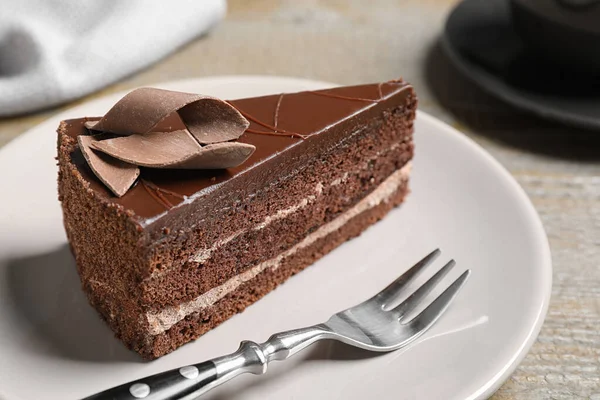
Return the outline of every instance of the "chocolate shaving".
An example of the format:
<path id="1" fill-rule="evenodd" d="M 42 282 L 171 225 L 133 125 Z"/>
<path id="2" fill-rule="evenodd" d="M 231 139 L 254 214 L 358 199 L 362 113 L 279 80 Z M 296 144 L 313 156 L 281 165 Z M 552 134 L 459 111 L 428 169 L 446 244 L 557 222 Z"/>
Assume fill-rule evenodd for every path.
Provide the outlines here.
<path id="1" fill-rule="evenodd" d="M 254 145 L 237 142 L 223 142 L 221 143 L 216 143 L 204 146 L 200 152 L 193 157 L 176 167 L 176 168 L 199 169 L 214 169 L 231 168 L 240 165 L 250 157 L 256 149 Z"/>
<path id="2" fill-rule="evenodd" d="M 136 166 L 108 156 L 102 153 L 96 151 L 91 148 L 97 141 L 108 135 L 103 134 L 93 136 L 87 135 L 79 135 L 77 139 L 82 153 L 91 169 L 98 178 L 118 197 L 123 196 L 135 181 L 140 173 L 140 169 Z"/>
<path id="3" fill-rule="evenodd" d="M 87 123 L 86 128 L 126 136 L 134 134 L 147 134 L 160 122 L 173 113 L 177 112 L 190 133 L 202 144 L 208 144 L 232 140 L 239 138 L 250 124 L 238 110 L 225 101 L 212 97 L 189 93 L 171 91 L 154 88 L 140 88 L 129 93 L 120 100 L 96 123 Z"/>
<path id="4" fill-rule="evenodd" d="M 89 130 L 97 130 L 93 128 L 98 124 L 99 121 L 87 121 L 85 122 L 84 123 L 84 127 L 88 129 Z"/>
<path id="5" fill-rule="evenodd" d="M 239 165 L 249 158 L 256 148 L 252 145 L 238 142 L 226 142 L 210 144 L 201 147 L 187 129 L 171 132 L 153 132 L 143 135 L 134 135 L 109 139 L 93 143 L 94 148 L 120 160 L 140 166 L 154 168 L 201 169 L 213 169 L 230 168 Z"/>
<path id="6" fill-rule="evenodd" d="M 141 170 L 137 167 L 184 169 L 219 169 L 235 167 L 247 160 L 256 149 L 253 145 L 233 141 L 241 136 L 251 124 L 237 109 L 227 102 L 208 96 L 150 88 L 141 88 L 131 92 L 118 101 L 99 121 L 87 121 L 84 125 L 90 131 L 105 132 L 101 135 L 81 135 L 78 139 L 86 160 L 96 175 L 119 197 L 125 194 L 139 175 Z M 160 132 L 158 127 L 161 122 L 176 113 L 187 128 L 170 132 Z M 155 195 L 162 199 L 163 194 L 156 191 Z M 147 183 L 143 182 L 144 189 L 149 190 Z M 165 197 L 165 204 L 169 203 Z"/>

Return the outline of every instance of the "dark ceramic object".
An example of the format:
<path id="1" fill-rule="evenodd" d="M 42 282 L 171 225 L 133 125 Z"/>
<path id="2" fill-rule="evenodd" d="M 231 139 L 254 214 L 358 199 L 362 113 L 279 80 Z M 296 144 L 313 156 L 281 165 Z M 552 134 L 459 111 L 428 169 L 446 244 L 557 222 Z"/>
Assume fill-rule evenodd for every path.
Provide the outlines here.
<path id="1" fill-rule="evenodd" d="M 530 49 L 553 63 L 591 75 L 600 75 L 600 0 L 510 0 L 513 21 L 519 36 L 526 42 Z"/>
<path id="2" fill-rule="evenodd" d="M 600 78 L 581 73 L 571 68 L 566 68 L 542 58 L 523 40 L 515 26 L 509 0 L 465 0 L 453 10 L 447 20 L 442 41 L 443 47 L 451 62 L 466 76 L 487 92 L 518 108 L 532 112 L 543 118 L 557 120 L 576 126 L 600 131 Z"/>

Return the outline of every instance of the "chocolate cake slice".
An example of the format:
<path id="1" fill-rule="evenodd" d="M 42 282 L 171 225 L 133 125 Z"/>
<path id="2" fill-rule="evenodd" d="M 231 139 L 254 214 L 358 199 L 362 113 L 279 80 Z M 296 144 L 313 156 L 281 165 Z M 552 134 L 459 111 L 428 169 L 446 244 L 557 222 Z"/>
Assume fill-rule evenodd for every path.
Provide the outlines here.
<path id="1" fill-rule="evenodd" d="M 127 97 L 102 118 L 85 118 L 62 121 L 58 130 L 59 196 L 62 206 L 66 232 L 76 261 L 83 288 L 91 304 L 124 343 L 147 359 L 157 358 L 198 337 L 243 310 L 289 278 L 380 219 L 406 197 L 413 150 L 413 128 L 417 99 L 411 86 L 401 80 L 382 83 L 234 100 L 224 103 L 197 95 L 148 91 Z M 156 145 L 153 137 L 168 138 Z"/>

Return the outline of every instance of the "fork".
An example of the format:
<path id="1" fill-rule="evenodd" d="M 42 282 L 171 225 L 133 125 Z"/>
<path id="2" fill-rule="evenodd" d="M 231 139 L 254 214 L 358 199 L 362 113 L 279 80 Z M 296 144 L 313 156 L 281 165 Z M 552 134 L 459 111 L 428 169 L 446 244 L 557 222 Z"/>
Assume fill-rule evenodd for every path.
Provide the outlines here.
<path id="1" fill-rule="evenodd" d="M 138 399 L 155 400 L 191 400 L 205 393 L 211 389 L 243 373 L 250 373 L 258 375 L 266 373 L 268 363 L 273 360 L 285 360 L 319 340 L 332 339 L 357 347 L 376 352 L 387 352 L 399 349 L 408 345 L 429 329 L 444 313 L 470 275 L 470 270 L 465 271 L 419 314 L 407 321 L 406 317 L 420 305 L 428 294 L 436 286 L 455 264 L 455 260 L 450 260 L 425 283 L 398 305 L 394 305 L 407 287 L 441 252 L 437 248 L 377 294 L 362 303 L 333 315 L 327 322 L 307 327 L 274 334 L 265 342 L 260 344 L 250 341 L 242 341 L 238 350 L 234 353 L 197 364 L 185 366 L 124 384 L 88 397 L 82 400 L 134 400 Z"/>

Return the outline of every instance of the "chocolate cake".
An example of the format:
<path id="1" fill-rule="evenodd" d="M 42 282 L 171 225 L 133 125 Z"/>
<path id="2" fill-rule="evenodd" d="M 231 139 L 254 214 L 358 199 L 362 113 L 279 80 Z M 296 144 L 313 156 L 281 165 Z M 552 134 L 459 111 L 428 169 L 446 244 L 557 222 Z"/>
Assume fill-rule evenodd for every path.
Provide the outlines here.
<path id="1" fill-rule="evenodd" d="M 413 126 L 417 99 L 411 86 L 400 81 L 225 101 L 192 94 L 140 89 L 125 97 L 103 117 L 63 120 L 58 130 L 59 198 L 62 205 L 65 226 L 83 288 L 91 304 L 124 343 L 147 359 L 157 358 L 198 337 L 243 310 L 289 278 L 380 219 L 406 197 L 413 150 Z"/>

